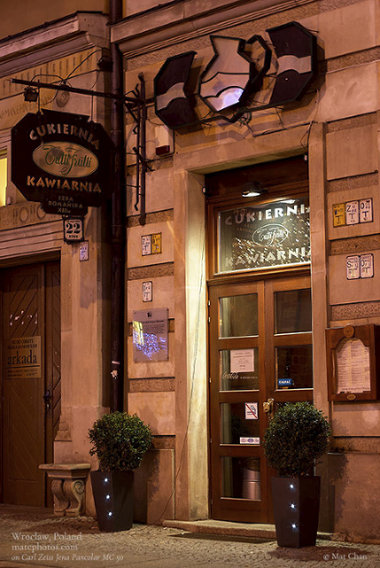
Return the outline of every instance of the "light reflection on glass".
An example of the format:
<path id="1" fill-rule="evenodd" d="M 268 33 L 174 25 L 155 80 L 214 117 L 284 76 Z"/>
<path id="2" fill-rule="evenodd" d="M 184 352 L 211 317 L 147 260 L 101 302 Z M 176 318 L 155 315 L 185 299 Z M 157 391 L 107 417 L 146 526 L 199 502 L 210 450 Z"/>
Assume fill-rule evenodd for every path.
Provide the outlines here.
<path id="1" fill-rule="evenodd" d="M 143 333 L 143 322 L 133 321 L 133 342 L 137 350 L 142 352 L 146 356 L 151 359 L 154 355 L 162 350 L 167 349 L 167 342 L 166 338 L 160 337 L 155 334 L 151 333 Z"/>

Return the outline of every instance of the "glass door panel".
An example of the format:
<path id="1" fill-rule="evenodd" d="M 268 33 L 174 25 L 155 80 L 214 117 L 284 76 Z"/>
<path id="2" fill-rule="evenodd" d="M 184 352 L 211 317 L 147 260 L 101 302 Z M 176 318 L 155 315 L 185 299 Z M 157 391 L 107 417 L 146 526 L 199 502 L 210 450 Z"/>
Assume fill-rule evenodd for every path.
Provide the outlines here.
<path id="1" fill-rule="evenodd" d="M 247 295 L 230 296 L 220 298 L 220 333 L 219 337 L 246 337 L 258 335 L 258 303 L 257 294 L 245 294 Z"/>
<path id="2" fill-rule="evenodd" d="M 275 292 L 275 334 L 289 333 L 293 333 L 311 331 L 312 327 L 311 294 L 311 289 L 296 290 Z"/>
<path id="3" fill-rule="evenodd" d="M 253 347 L 248 349 L 227 349 L 219 351 L 220 363 L 220 369 L 219 373 L 220 381 L 220 391 L 237 390 L 259 390 L 259 361 L 258 357 L 259 351 L 257 347 Z"/>
<path id="4" fill-rule="evenodd" d="M 281 388 L 304 389 L 313 387 L 312 362 L 312 345 L 292 346 L 276 347 L 275 351 L 276 371 L 276 388 Z"/>
<path id="5" fill-rule="evenodd" d="M 221 457 L 222 481 L 222 497 L 226 498 L 245 499 L 256 501 L 261 501 L 261 485 L 260 462 L 260 458 L 245 458 Z"/>
<path id="6" fill-rule="evenodd" d="M 232 444 L 259 445 L 260 441 L 259 415 L 258 402 L 253 401 L 249 402 L 227 403 L 221 403 L 221 444 Z"/>

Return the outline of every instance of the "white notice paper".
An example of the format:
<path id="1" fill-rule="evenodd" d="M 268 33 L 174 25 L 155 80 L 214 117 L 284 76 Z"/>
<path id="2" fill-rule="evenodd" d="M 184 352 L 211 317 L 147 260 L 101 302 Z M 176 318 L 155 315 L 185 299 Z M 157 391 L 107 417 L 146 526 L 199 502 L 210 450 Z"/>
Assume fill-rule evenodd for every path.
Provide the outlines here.
<path id="1" fill-rule="evenodd" d="M 230 373 L 249 372 L 254 372 L 254 349 L 241 349 L 239 350 L 230 350 Z"/>
<path id="2" fill-rule="evenodd" d="M 356 393 L 365 392 L 370 390 L 370 362 L 369 347 L 364 345 L 360 339 L 352 338 L 341 341 L 336 352 L 337 376 L 337 393 L 348 392 Z"/>

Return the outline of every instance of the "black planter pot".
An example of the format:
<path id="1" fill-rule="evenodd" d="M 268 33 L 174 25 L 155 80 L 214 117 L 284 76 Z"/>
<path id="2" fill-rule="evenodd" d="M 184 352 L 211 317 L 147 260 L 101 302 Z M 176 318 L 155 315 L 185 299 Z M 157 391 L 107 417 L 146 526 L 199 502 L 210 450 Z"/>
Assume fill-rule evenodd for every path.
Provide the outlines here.
<path id="1" fill-rule="evenodd" d="M 314 476 L 296 478 L 278 477 L 272 478 L 272 485 L 273 507 L 277 541 L 278 545 L 282 547 L 294 547 L 315 546 L 318 526 L 320 494 L 320 477 Z"/>
<path id="2" fill-rule="evenodd" d="M 113 472 L 91 471 L 91 480 L 96 509 L 98 523 L 100 531 L 109 532 L 128 530 L 132 527 L 133 521 L 133 471 L 115 471 Z"/>

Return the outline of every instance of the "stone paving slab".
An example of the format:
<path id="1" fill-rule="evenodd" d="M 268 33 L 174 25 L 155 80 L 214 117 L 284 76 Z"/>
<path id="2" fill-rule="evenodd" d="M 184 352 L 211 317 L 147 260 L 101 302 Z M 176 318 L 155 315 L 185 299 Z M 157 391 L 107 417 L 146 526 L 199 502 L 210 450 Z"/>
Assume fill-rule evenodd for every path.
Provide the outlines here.
<path id="1" fill-rule="evenodd" d="M 139 525 L 134 525 L 130 531 L 111 533 L 100 533 L 95 519 L 87 517 L 76 518 L 54 517 L 51 511 L 31 508 L 0 505 L 0 568 L 207 568 L 303 568 L 325 566 L 332 568 L 380 568 L 380 545 L 374 545 L 318 540 L 317 546 L 298 549 L 278 548 L 275 540 L 233 535 L 194 533 L 170 527 Z"/>

